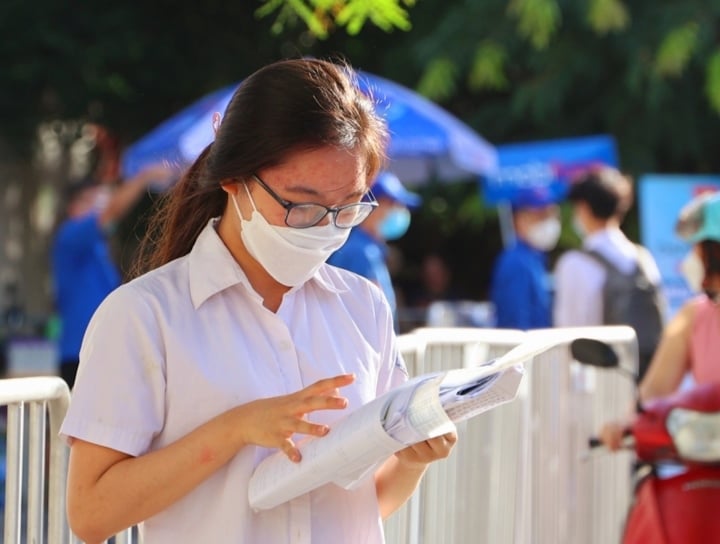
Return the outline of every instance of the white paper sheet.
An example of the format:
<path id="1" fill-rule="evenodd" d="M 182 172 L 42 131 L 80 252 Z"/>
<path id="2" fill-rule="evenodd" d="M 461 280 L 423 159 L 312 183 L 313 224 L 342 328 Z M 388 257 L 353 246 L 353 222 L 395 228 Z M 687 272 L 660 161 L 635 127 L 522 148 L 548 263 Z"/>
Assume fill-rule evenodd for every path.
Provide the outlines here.
<path id="1" fill-rule="evenodd" d="M 413 379 L 356 410 L 333 424 L 327 436 L 320 438 L 307 438 L 298 444 L 302 457 L 301 463 L 292 463 L 282 451 L 271 455 L 259 464 L 250 480 L 248 494 L 251 507 L 255 509 L 269 509 L 330 482 L 349 489 L 373 474 L 379 465 L 392 454 L 409 445 L 455 430 L 455 423 L 473 417 L 515 399 L 523 374 L 521 365 L 565 339 L 553 337 L 535 338 L 514 348 L 500 358 L 475 367 L 428 374 Z"/>

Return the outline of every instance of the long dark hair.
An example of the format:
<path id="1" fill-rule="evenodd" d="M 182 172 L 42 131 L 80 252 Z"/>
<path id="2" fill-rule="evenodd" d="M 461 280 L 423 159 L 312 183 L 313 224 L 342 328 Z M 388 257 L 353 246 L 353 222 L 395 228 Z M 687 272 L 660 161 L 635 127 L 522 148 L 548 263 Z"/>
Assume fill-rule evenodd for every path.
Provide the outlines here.
<path id="1" fill-rule="evenodd" d="M 365 154 L 368 180 L 374 178 L 382 165 L 387 137 L 387 129 L 384 122 L 375 112 L 372 101 L 358 89 L 353 71 L 345 64 L 316 59 L 296 59 L 276 62 L 260 69 L 243 81 L 233 96 L 225 112 L 214 141 L 204 150 L 179 181 L 160 201 L 158 209 L 151 218 L 132 271 L 134 277 L 189 253 L 196 239 L 209 220 L 222 214 L 227 201 L 227 196 L 220 184 L 230 180 L 247 179 L 253 172 L 281 164 L 292 152 L 329 146 L 351 150 L 358 150 Z"/>
<path id="2" fill-rule="evenodd" d="M 704 287 L 708 287 L 710 279 L 720 277 L 720 242 L 713 240 L 706 239 L 699 242 L 701 249 L 701 257 L 703 262 L 705 273 L 703 284 Z"/>

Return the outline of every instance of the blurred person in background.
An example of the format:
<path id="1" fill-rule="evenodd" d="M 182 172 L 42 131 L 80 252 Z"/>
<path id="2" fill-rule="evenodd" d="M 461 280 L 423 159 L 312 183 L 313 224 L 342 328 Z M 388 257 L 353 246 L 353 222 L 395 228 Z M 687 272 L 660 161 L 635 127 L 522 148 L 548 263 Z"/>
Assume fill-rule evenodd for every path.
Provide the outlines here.
<path id="1" fill-rule="evenodd" d="M 462 298 L 460 294 L 454 285 L 452 272 L 446 258 L 440 252 L 432 252 L 425 255 L 421 261 L 420 274 L 420 287 L 419 292 L 413 294 L 413 305 L 421 307 L 426 307 L 433 302 L 438 301 L 455 301 Z"/>
<path id="2" fill-rule="evenodd" d="M 660 342 L 644 378 L 639 385 L 639 403 L 667 396 L 678 390 L 689 372 L 694 383 L 699 385 L 720 382 L 720 365 L 717 360 L 720 349 L 720 193 L 699 195 L 681 210 L 675 229 L 678 235 L 693 245 L 680 266 L 689 288 L 697 295 L 685 303 L 664 329 Z M 613 450 L 620 448 L 627 422 L 618 421 L 605 424 L 600 433 L 600 438 L 606 446 Z"/>
<path id="3" fill-rule="evenodd" d="M 54 236 L 51 249 L 51 265 L 54 302 L 60 321 L 59 349 L 60 357 L 60 375 L 72 389 L 77 371 L 82 338 L 92 315 L 104 298 L 121 283 L 121 275 L 112 259 L 109 238 L 118 222 L 130 212 L 151 184 L 163 187 L 172 179 L 172 171 L 164 166 L 158 165 L 149 168 L 113 188 L 105 184 L 99 184 L 93 176 L 85 178 L 68 186 L 65 195 L 65 215 Z"/>
<path id="4" fill-rule="evenodd" d="M 660 290 L 660 272 L 654 259 L 647 249 L 630 241 L 619 227 L 633 202 L 632 180 L 613 167 L 590 168 L 571 184 L 567 197 L 572 204 L 574 230 L 582 240 L 582 249 L 566 251 L 559 259 L 555 268 L 554 326 L 563 327 L 627 324 L 635 327 L 639 345 L 639 377 L 642 378 L 655 350 L 662 330 L 663 306 Z M 638 287 L 629 296 L 641 291 L 645 296 L 633 300 L 633 304 L 626 304 L 630 297 L 611 297 L 606 289 L 608 280 L 617 273 L 626 277 Z M 634 314 L 635 310 L 645 312 L 642 316 Z"/>
<path id="5" fill-rule="evenodd" d="M 490 289 L 490 298 L 493 303 L 497 327 L 519 329 L 523 330 L 550 327 L 552 323 L 552 283 L 547 263 L 547 253 L 556 247 L 561 231 L 561 225 L 557 197 L 544 187 L 523 190 L 517 195 L 512 204 L 512 211 L 515 241 L 500 253 L 494 264 Z"/>
<path id="6" fill-rule="evenodd" d="M 411 220 L 410 210 L 419 207 L 422 201 L 420 196 L 407 190 L 396 175 L 388 171 L 383 171 L 377 177 L 370 189 L 378 203 L 376 210 L 362 223 L 357 228 L 353 228 L 346 243 L 329 257 L 328 263 L 356 273 L 368 279 L 381 288 L 391 307 L 397 324 L 397 299 L 388 263 L 388 242 L 401 238 L 408 230 Z"/>

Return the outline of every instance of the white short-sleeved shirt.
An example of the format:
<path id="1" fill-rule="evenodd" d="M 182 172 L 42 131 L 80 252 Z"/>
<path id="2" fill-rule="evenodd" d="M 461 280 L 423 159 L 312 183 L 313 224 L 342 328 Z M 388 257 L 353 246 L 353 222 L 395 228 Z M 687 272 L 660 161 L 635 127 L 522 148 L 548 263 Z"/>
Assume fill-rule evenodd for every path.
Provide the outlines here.
<path id="1" fill-rule="evenodd" d="M 591 256 L 578 251 L 569 251 L 560 257 L 554 270 L 555 296 L 553 319 L 554 326 L 562 327 L 569 326 L 594 326 L 603 324 L 603 288 L 606 276 L 605 267 Z M 595 251 L 604 256 L 622 272 L 631 273 L 638 259 L 638 249 L 619 228 L 607 228 L 587 236 L 583 242 L 583 249 Z M 645 271 L 650 281 L 657 286 L 660 282 L 660 273 L 654 261 L 645 264 Z"/>
<path id="2" fill-rule="evenodd" d="M 80 356 L 80 365 L 69 409 L 60 433 L 136 456 L 165 447 L 218 414 L 258 398 L 289 394 L 329 376 L 353 372 L 357 381 L 341 391 L 349 400 L 348 411 L 358 407 L 405 380 L 408 374 L 396 346 L 391 312 L 380 290 L 362 277 L 324 264 L 310 281 L 287 292 L 277 313 L 269 311 L 219 237 L 212 222 L 202 231 L 191 253 L 118 288 L 100 306 L 87 329 Z M 375 543 L 384 541 L 373 478 L 351 492 L 330 484 L 268 511 L 252 512 L 247 499 L 247 484 L 254 467 L 274 450 L 253 446 L 242 449 L 234 458 L 184 498 L 142 524 L 146 544 L 219 543 Z M 309 419 L 329 424 L 346 413 L 337 409 L 311 413 Z"/>

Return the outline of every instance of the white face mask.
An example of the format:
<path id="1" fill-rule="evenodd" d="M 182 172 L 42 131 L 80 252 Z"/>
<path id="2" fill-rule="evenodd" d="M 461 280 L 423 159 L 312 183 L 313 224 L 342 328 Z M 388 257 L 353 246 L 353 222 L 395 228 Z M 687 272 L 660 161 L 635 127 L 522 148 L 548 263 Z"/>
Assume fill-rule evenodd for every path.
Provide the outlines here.
<path id="1" fill-rule="evenodd" d="M 242 216 L 234 194 L 230 196 L 241 224 L 241 237 L 246 248 L 252 257 L 279 283 L 291 287 L 299 285 L 310 279 L 331 254 L 342 246 L 348 238 L 351 229 L 340 229 L 330 222 L 326 225 L 299 229 L 270 225 L 257 209 L 246 185 L 244 186 L 253 208 L 250 219 L 246 221 Z"/>
<path id="2" fill-rule="evenodd" d="M 703 291 L 703 283 L 705 275 L 705 271 L 703 263 L 701 259 L 695 251 L 691 250 L 685 257 L 681 263 L 681 271 L 690 289 L 694 292 L 699 293 Z"/>
<path id="3" fill-rule="evenodd" d="M 529 228 L 526 237 L 526 241 L 533 247 L 542 251 L 548 251 L 554 248 L 558 241 L 561 231 L 561 224 L 558 218 L 554 217 L 549 217 Z"/>

